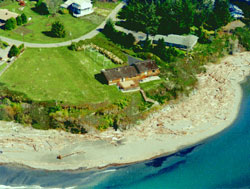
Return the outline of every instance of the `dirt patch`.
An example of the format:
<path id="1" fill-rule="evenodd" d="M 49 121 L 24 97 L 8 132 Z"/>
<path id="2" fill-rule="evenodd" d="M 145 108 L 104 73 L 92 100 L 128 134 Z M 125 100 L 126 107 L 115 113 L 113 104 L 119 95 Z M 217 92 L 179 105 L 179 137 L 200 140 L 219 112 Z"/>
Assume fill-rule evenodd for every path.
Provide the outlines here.
<path id="1" fill-rule="evenodd" d="M 91 23 L 96 24 L 100 24 L 100 23 L 103 19 L 104 17 L 102 15 L 94 14 L 96 13 L 88 15 L 87 15 L 83 17 L 80 18 L 83 20 L 90 21 Z"/>
<path id="2" fill-rule="evenodd" d="M 15 30 L 13 31 L 16 33 L 26 35 L 30 33 L 33 33 L 33 31 L 22 26 L 20 27 L 19 27 Z"/>

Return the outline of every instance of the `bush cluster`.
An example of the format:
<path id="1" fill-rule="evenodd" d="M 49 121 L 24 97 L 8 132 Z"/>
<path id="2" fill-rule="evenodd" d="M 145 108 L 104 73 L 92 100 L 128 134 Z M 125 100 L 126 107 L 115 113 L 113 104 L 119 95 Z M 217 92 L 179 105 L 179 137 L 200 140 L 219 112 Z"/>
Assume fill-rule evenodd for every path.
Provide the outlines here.
<path id="1" fill-rule="evenodd" d="M 27 17 L 23 12 L 22 14 L 15 19 L 16 18 L 11 18 L 6 21 L 5 26 L 4 25 L 5 30 L 11 30 L 16 28 L 16 27 L 27 23 Z"/>
<path id="2" fill-rule="evenodd" d="M 130 100 L 126 98 L 125 99 L 121 99 L 116 102 L 112 104 L 101 103 L 99 104 L 86 104 L 75 106 L 76 105 L 64 104 L 63 102 L 47 101 L 41 101 L 37 102 L 30 99 L 24 94 L 9 90 L 2 84 L 0 84 L 0 120 L 15 121 L 19 123 L 31 125 L 35 128 L 40 129 L 59 129 L 67 131 L 72 133 L 79 134 L 83 134 L 95 128 L 99 130 L 104 130 L 110 127 L 114 127 L 116 129 L 130 123 L 132 117 L 129 118 L 127 109 L 130 108 L 131 104 Z"/>
<path id="3" fill-rule="evenodd" d="M 114 42 L 109 41 L 103 37 L 96 36 L 95 38 L 89 39 L 82 41 L 76 42 L 78 43 L 73 42 L 69 47 L 69 49 L 74 50 L 82 50 L 88 46 L 97 50 L 108 58 L 112 61 L 117 64 L 123 64 L 127 62 L 127 56 L 121 51 L 119 47 L 113 43 Z"/>
<path id="4" fill-rule="evenodd" d="M 243 28 L 236 28 L 235 32 L 233 33 L 238 36 L 240 44 L 241 43 L 249 52 L 250 50 L 250 26 L 247 26 Z"/>
<path id="5" fill-rule="evenodd" d="M 9 58 L 16 56 L 17 56 L 24 51 L 24 44 L 22 44 L 18 47 L 15 45 L 14 45 L 11 47 L 9 52 L 8 55 Z"/>

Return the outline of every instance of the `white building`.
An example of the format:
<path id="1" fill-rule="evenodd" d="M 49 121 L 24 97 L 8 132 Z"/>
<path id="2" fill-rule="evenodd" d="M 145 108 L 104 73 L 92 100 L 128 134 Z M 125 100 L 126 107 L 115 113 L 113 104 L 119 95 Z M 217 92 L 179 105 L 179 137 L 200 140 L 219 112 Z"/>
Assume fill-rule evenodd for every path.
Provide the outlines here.
<path id="1" fill-rule="evenodd" d="M 93 13 L 93 6 L 91 0 L 68 0 L 61 5 L 62 8 L 66 8 L 71 10 L 73 14 L 74 15 L 72 16 L 79 17 L 89 14 Z"/>

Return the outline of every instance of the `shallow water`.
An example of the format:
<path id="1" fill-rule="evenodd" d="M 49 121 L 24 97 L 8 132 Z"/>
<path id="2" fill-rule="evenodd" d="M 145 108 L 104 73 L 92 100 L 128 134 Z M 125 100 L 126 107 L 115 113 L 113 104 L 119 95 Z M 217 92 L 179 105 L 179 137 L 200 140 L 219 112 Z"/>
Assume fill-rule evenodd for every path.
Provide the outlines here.
<path id="1" fill-rule="evenodd" d="M 183 150 L 170 156 L 158 158 L 153 160 L 127 166 L 113 167 L 104 170 L 83 172 L 52 172 L 37 170 L 26 169 L 15 166 L 0 166 L 0 188 L 4 188 L 7 186 L 24 186 L 27 188 L 39 188 L 36 186 L 49 187 L 55 187 L 59 188 L 76 186 L 76 188 L 144 188 L 142 189 L 153 188 L 250 188 L 250 76 L 243 86 L 244 94 L 240 111 L 238 117 L 230 128 L 217 135 L 202 144 Z"/>

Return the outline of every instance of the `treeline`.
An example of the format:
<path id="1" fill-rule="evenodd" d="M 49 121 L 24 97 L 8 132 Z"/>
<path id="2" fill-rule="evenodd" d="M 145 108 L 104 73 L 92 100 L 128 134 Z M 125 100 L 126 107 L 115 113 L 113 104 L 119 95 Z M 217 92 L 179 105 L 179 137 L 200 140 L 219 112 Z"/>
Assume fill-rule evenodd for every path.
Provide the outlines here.
<path id="1" fill-rule="evenodd" d="M 119 18 L 125 21 L 120 23 L 121 25 L 128 28 L 136 31 L 140 31 L 144 32 L 148 34 L 171 34 L 169 33 L 179 34 L 190 33 L 193 26 L 198 28 L 203 27 L 210 30 L 214 30 L 221 27 L 229 22 L 231 18 L 229 10 L 229 4 L 228 0 L 215 0 L 214 5 L 212 1 L 204 0 L 197 1 L 197 0 L 150 0 L 141 1 L 135 0 L 129 0 L 126 6 L 119 13 Z"/>

